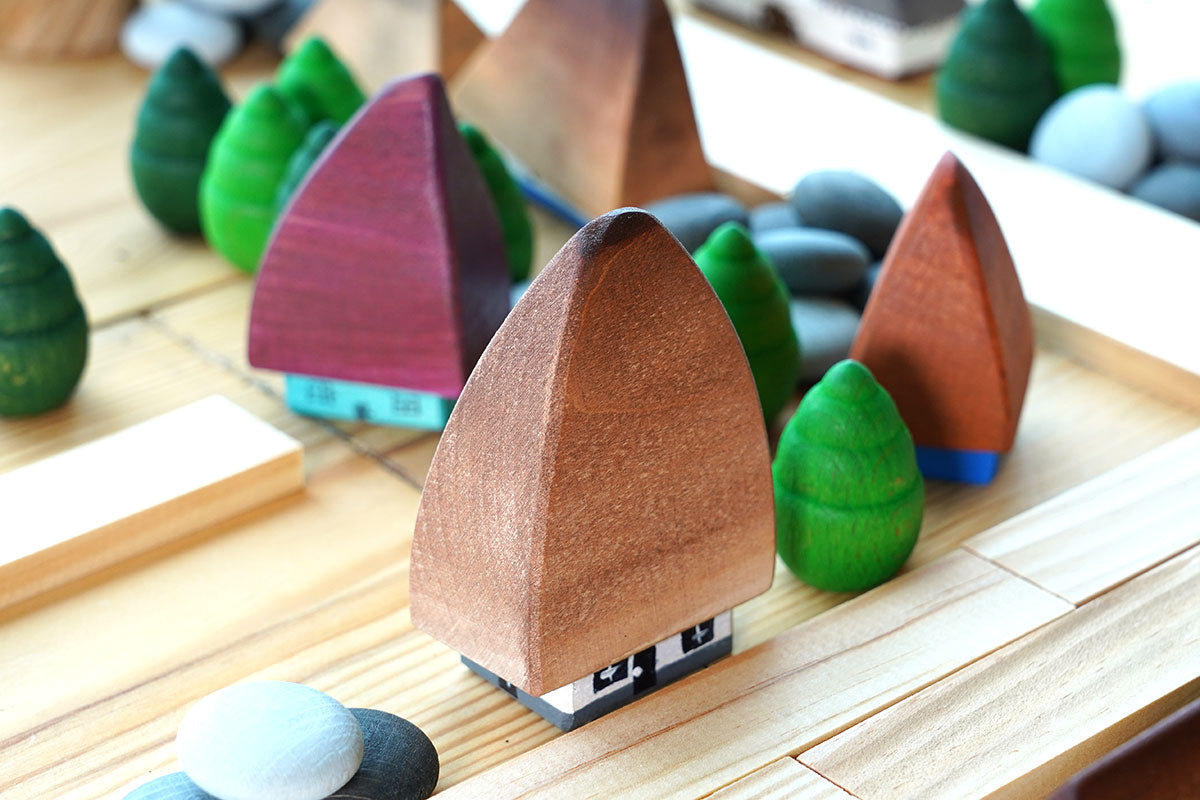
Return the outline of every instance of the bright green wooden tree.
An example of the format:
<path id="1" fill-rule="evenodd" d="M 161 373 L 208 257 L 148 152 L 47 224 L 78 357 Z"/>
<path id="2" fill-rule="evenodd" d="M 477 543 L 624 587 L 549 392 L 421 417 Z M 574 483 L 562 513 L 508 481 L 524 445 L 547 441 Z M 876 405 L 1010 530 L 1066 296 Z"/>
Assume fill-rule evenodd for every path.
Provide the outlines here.
<path id="1" fill-rule="evenodd" d="M 340 125 L 348 121 L 363 104 L 366 98 L 349 70 L 320 37 L 309 37 L 283 61 L 277 73 L 276 86 L 304 110 L 311 125 L 324 118 L 332 119 Z"/>
<path id="2" fill-rule="evenodd" d="M 481 171 L 497 209 L 505 244 L 511 279 L 514 283 L 526 280 L 531 270 L 533 254 L 533 232 L 525 201 L 519 186 L 508 170 L 502 158 L 479 129 L 468 123 L 459 123 L 460 131 Z"/>
<path id="3" fill-rule="evenodd" d="M 1039 0 L 1030 13 L 1033 24 L 1049 44 L 1060 89 L 1064 93 L 1083 86 L 1096 83 L 1118 84 L 1122 61 L 1115 22 L 1106 0 Z"/>
<path id="4" fill-rule="evenodd" d="M 88 324 L 69 273 L 46 239 L 12 208 L 1 208 L 0 213 L 0 415 L 28 415 L 46 411 L 64 403 L 77 385 L 86 361 L 88 349 Z"/>
<path id="5" fill-rule="evenodd" d="M 754 245 L 747 230 L 740 223 L 730 222 L 720 226 L 696 252 L 694 258 L 724 306 L 742 343 L 754 378 L 765 419 L 769 423 L 780 412 L 795 388 L 800 368 L 800 348 L 791 320 L 787 290 L 767 259 Z"/>
<path id="6" fill-rule="evenodd" d="M 784 562 L 795 575 L 814 586 L 831 591 L 861 591 L 882 583 L 898 571 L 915 546 L 923 515 L 924 485 L 917 467 L 913 441 L 891 398 L 862 364 L 847 359 L 833 366 L 819 383 L 808 392 L 782 433 L 773 468 L 776 503 L 777 549 Z"/>
<path id="7" fill-rule="evenodd" d="M 188 49 L 180 47 L 154 75 L 137 117 L 135 137 L 131 149 L 131 167 L 137 194 L 148 211 L 169 230 L 187 235 L 201 232 L 199 208 L 199 188 L 211 143 L 231 106 L 216 75 Z"/>
<path id="8" fill-rule="evenodd" d="M 320 121 L 310 129 L 302 144 L 292 156 L 277 191 L 275 205 L 277 215 L 282 212 L 295 192 L 306 177 L 316 161 L 339 131 L 338 125 L 330 119 Z"/>
<path id="9" fill-rule="evenodd" d="M 1059 95 L 1053 64 L 1047 47 L 1026 16 L 1012 0 L 986 0 L 965 12 L 960 30 L 936 79 L 937 104 L 940 117 L 951 126 L 1020 151 L 1026 151 L 1033 130 L 1044 111 Z"/>

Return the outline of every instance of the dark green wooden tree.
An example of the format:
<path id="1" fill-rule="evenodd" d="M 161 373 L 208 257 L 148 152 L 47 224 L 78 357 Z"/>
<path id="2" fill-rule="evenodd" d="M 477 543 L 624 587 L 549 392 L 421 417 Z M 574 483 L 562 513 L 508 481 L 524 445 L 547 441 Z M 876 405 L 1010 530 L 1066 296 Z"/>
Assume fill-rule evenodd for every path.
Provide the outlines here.
<path id="1" fill-rule="evenodd" d="M 1122 60 L 1115 22 L 1106 0 L 1039 0 L 1030 13 L 1033 24 L 1049 44 L 1060 89 L 1065 93 L 1082 86 L 1097 83 L 1118 84 Z"/>
<path id="2" fill-rule="evenodd" d="M 279 185 L 275 203 L 276 213 L 282 213 L 292 196 L 302 183 L 316 161 L 339 131 L 338 125 L 331 120 L 325 119 L 313 126 L 309 131 L 299 149 L 295 151 L 288 163 L 284 176 Z"/>
<path id="3" fill-rule="evenodd" d="M 739 223 L 731 222 L 720 226 L 696 252 L 694 258 L 726 309 L 743 346 L 754 378 L 765 419 L 769 423 L 780 412 L 795 388 L 800 368 L 800 348 L 791 320 L 787 290 L 767 259 L 754 245 L 747 230 Z"/>
<path id="4" fill-rule="evenodd" d="M 0 415 L 24 415 L 40 413 L 61 405 L 71 395 L 81 376 L 88 353 L 88 323 L 70 275 L 46 239 L 13 208 L 1 208 L 0 213 Z"/>
<path id="5" fill-rule="evenodd" d="M 960 30 L 935 81 L 939 116 L 951 126 L 1020 151 L 1026 151 L 1033 130 L 1044 111 L 1059 95 L 1052 61 L 1047 47 L 1028 19 L 1012 0 L 987 0 L 965 11 Z"/>
<path id="6" fill-rule="evenodd" d="M 303 142 L 308 129 L 303 116 L 286 97 L 273 87 L 260 85 L 228 115 L 213 143 L 201 185 L 201 214 L 204 233 L 210 244 L 236 266 L 247 272 L 255 272 L 274 223 L 276 194 L 292 156 Z"/>
<path id="7" fill-rule="evenodd" d="M 365 101 L 365 97 L 349 70 L 320 37 L 309 37 L 283 61 L 277 73 L 276 86 L 287 96 L 304 109 L 311 125 L 324 118 L 332 119 L 340 125 L 349 120 Z"/>
<path id="8" fill-rule="evenodd" d="M 200 233 L 199 188 L 211 143 L 230 108 L 230 103 L 216 75 L 188 49 L 180 47 L 154 75 L 137 117 L 135 137 L 131 149 L 131 167 L 137 194 L 148 211 L 169 230 L 184 234 Z"/>
<path id="9" fill-rule="evenodd" d="M 913 441 L 890 396 L 860 363 L 846 359 L 833 366 L 819 383 L 808 392 L 782 433 L 773 468 L 776 503 L 777 549 L 784 562 L 795 575 L 814 586 L 831 591 L 861 591 L 882 583 L 898 571 L 914 548 L 923 516 L 924 486 L 917 467 Z"/>
<path id="10" fill-rule="evenodd" d="M 496 205 L 504 238 L 511 279 L 515 283 L 527 279 L 532 266 L 533 250 L 533 231 L 526 204 L 520 188 L 508 170 L 502 158 L 479 129 L 468 123 L 459 123 L 460 130 L 484 177 L 490 193 Z"/>

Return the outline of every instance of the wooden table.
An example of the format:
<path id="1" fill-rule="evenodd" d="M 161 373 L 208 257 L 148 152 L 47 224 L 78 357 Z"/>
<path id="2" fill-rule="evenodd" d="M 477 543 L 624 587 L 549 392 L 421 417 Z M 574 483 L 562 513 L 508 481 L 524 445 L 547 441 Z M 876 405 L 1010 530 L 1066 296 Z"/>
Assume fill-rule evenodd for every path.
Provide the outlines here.
<path id="1" fill-rule="evenodd" d="M 1118 500 L 1138 509 L 1196 460 L 1194 438 L 1137 472 L 1162 480 L 1120 480 L 1043 508 L 1014 532 L 970 538 L 1198 427 L 1200 410 L 1171 386 L 1192 386 L 1179 370 L 1153 370 L 1155 396 L 1103 358 L 1096 369 L 1078 364 L 1068 336 L 1039 351 L 1019 441 L 996 483 L 984 488 L 931 484 L 923 535 L 901 578 L 858 598 L 820 592 L 798 582 L 780 565 L 771 591 L 736 610 L 736 652 L 733 658 L 566 737 L 467 671 L 448 649 L 411 627 L 407 610 L 407 555 L 420 489 L 437 439 L 430 434 L 301 419 L 284 408 L 279 376 L 249 369 L 243 351 L 251 283 L 200 244 L 167 238 L 135 202 L 127 175 L 126 150 L 145 75 L 116 57 L 77 65 L 4 65 L 0 73 L 0 183 L 4 201 L 21 209 L 50 236 L 76 277 L 93 324 L 92 355 L 80 392 L 64 409 L 33 419 L 0 421 L 0 471 L 8 470 L 218 392 L 303 441 L 309 490 L 0 614 L 0 796 L 15 798 L 117 798 L 135 784 L 175 769 L 172 738 L 183 713 L 197 698 L 240 679 L 267 678 L 306 682 L 350 705 L 380 707 L 420 724 L 438 747 L 446 796 L 677 797 L 793 797 L 841 797 L 838 783 L 862 797 L 1034 795 L 1200 692 L 1200 531 L 1179 508 L 1140 533 L 1150 550 L 1133 557 L 1124 539 L 1089 548 L 1085 534 L 1113 528 L 1105 515 L 1055 541 L 1054 552 L 1074 554 L 1066 566 L 1017 535 L 1029 529 L 1061 534 L 1072 514 Z M 261 53 L 250 53 L 227 72 L 239 95 L 271 66 Z M 537 259 L 544 264 L 569 232 L 539 214 Z M 70 502 L 72 486 L 47 487 L 46 503 Z M 9 537 L 35 521 L 4 519 Z"/>

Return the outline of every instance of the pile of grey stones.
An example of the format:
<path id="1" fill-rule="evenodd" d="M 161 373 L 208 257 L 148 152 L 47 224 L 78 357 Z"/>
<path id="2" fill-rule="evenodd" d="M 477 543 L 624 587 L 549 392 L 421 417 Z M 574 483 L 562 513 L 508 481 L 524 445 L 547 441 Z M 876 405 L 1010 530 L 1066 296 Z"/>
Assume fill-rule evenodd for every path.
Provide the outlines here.
<path id="1" fill-rule="evenodd" d="M 734 197 L 720 193 L 694 193 L 667 198 L 646 207 L 670 230 L 689 252 L 695 252 L 718 226 L 733 220 L 747 226 L 757 247 L 769 259 L 789 291 L 792 322 L 801 345 L 802 359 L 800 382 L 806 386 L 819 379 L 834 364 L 848 356 L 862 313 L 879 272 L 882 260 L 904 213 L 896 199 L 878 184 L 854 171 L 827 170 L 811 173 L 798 182 L 788 200 L 748 208 Z"/>
<path id="2" fill-rule="evenodd" d="M 1135 102 L 1114 85 L 1100 84 L 1085 86 L 1064 95 L 1043 114 L 1031 139 L 1030 154 L 1034 159 L 1200 222 L 1200 79 L 1167 85 L 1148 95 L 1142 103 Z"/>

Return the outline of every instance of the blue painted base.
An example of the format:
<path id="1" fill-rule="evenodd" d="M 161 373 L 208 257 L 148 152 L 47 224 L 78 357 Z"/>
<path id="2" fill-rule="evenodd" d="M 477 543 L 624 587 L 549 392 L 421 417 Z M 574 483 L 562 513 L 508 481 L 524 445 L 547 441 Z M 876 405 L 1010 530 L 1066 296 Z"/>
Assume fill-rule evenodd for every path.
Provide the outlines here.
<path id="1" fill-rule="evenodd" d="M 288 407 L 302 415 L 337 420 L 361 420 L 381 425 L 439 431 L 444 429 L 456 400 L 427 393 L 369 384 L 325 379 L 287 373 L 285 377 L 285 396 Z"/>
<path id="2" fill-rule="evenodd" d="M 982 485 L 990 483 L 994 479 L 999 467 L 1000 453 L 992 451 L 973 451 L 935 448 L 918 446 L 916 450 L 917 464 L 923 476 L 927 478 Z"/>

